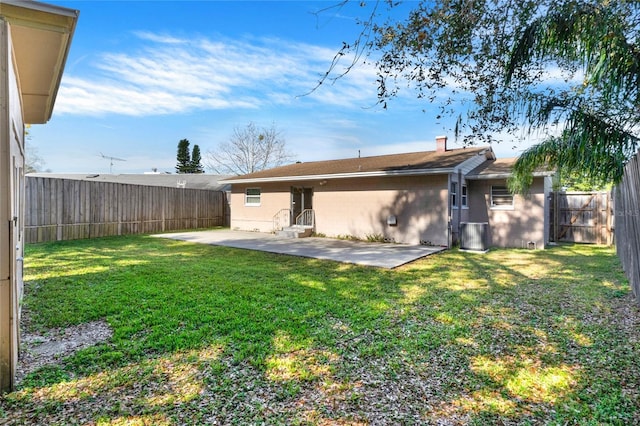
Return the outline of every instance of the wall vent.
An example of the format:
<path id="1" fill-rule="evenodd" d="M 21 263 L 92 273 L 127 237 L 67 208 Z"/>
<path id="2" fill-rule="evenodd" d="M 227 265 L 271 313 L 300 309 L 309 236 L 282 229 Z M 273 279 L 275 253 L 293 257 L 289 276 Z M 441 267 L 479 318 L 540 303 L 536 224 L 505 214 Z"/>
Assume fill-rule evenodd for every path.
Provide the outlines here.
<path id="1" fill-rule="evenodd" d="M 488 230 L 489 224 L 486 222 L 479 223 L 465 222 L 460 223 L 460 249 L 463 250 L 485 252 L 489 251 L 489 234 Z"/>

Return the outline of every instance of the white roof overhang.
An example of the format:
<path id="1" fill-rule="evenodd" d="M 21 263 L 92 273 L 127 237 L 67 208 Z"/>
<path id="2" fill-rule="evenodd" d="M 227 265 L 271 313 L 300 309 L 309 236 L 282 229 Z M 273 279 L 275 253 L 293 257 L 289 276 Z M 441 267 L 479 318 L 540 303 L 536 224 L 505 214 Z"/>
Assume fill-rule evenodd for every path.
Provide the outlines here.
<path id="1" fill-rule="evenodd" d="M 33 124 L 44 124 L 50 119 L 69 51 L 79 12 L 74 10 L 32 1 L 16 0 L 0 0 L 0 18 L 10 23 L 14 57 L 23 104 L 24 123 Z"/>
<path id="2" fill-rule="evenodd" d="M 280 182 L 297 181 L 303 181 L 331 179 L 361 178 L 372 177 L 407 176 L 433 175 L 436 174 L 447 174 L 453 172 L 454 168 L 433 168 L 429 169 L 403 170 L 380 171 L 364 172 L 329 174 L 323 174 L 296 176 L 286 176 L 240 179 L 226 179 L 219 182 L 229 184 L 252 183 Z"/>
<path id="3" fill-rule="evenodd" d="M 491 173 L 493 174 L 488 174 L 468 175 L 464 178 L 467 180 L 479 180 L 502 179 L 506 179 L 511 177 L 512 173 Z M 542 171 L 538 172 L 531 173 L 533 177 L 541 177 L 552 176 L 556 173 L 553 171 Z"/>

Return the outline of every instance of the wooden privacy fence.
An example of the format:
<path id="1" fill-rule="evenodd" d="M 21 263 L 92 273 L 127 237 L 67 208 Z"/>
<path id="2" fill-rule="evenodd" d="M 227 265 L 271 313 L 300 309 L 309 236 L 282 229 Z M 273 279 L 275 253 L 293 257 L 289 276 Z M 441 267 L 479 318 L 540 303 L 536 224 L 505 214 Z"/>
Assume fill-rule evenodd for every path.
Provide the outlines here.
<path id="1" fill-rule="evenodd" d="M 592 243 L 609 245 L 613 244 L 613 204 L 610 192 L 555 192 L 551 194 L 550 223 L 550 240 L 556 242 Z"/>
<path id="2" fill-rule="evenodd" d="M 116 235 L 137 234 L 221 226 L 225 224 L 226 197 L 224 192 L 218 191 L 151 186 L 38 177 L 26 177 L 25 198 L 25 243 L 91 238 Z"/>
<path id="3" fill-rule="evenodd" d="M 631 287 L 638 303 L 640 303 L 640 180 L 639 152 L 626 163 L 622 182 L 615 187 L 615 218 L 616 222 L 615 229 L 616 249 L 626 275 L 630 282 Z"/>

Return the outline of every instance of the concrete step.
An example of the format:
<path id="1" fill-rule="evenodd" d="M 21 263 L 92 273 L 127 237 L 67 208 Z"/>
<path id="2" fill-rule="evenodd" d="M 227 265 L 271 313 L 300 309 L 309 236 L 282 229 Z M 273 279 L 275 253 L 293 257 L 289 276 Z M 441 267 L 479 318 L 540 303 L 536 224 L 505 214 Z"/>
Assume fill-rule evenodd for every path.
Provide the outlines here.
<path id="1" fill-rule="evenodd" d="M 279 237 L 286 238 L 303 238 L 308 237 L 313 233 L 313 229 L 309 227 L 297 226 L 291 226 L 282 229 L 276 233 Z"/>

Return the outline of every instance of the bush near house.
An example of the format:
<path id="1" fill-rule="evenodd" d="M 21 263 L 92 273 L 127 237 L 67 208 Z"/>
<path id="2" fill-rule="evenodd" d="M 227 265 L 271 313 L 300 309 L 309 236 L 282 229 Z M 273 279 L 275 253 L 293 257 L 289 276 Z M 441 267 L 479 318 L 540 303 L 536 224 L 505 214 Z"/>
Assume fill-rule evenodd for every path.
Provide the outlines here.
<path id="1" fill-rule="evenodd" d="M 114 329 L 111 339 L 28 374 L 20 390 L 2 397 L 0 422 L 23 424 L 412 424 L 640 424 L 640 317 L 613 249 L 591 246 L 563 246 L 544 251 L 496 250 L 483 256 L 451 250 L 393 270 L 388 270 L 138 236 L 32 245 L 28 247 L 25 263 L 27 329 L 38 332 L 103 319 Z"/>

